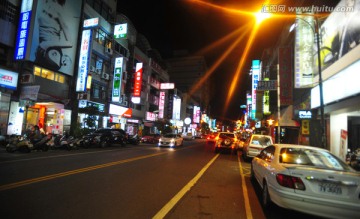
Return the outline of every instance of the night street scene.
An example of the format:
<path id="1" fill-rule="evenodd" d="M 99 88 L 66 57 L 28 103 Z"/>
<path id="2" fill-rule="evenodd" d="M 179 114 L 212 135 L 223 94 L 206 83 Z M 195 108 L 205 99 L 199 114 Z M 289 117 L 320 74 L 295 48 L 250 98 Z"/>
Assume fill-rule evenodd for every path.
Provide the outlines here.
<path id="1" fill-rule="evenodd" d="M 0 218 L 5 219 L 149 219 L 304 219 L 339 219 L 360 218 L 360 0 L 160 0 L 152 1 L 128 0 L 2 0 L 0 5 Z"/>

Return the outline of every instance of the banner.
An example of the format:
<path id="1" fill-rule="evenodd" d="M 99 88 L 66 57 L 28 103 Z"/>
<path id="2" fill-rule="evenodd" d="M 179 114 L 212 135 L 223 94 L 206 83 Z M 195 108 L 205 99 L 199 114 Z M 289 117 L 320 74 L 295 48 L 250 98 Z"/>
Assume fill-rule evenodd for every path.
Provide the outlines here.
<path id="1" fill-rule="evenodd" d="M 279 48 L 278 51 L 279 74 L 280 82 L 280 105 L 282 106 L 287 105 L 291 105 L 293 102 L 293 86 L 292 81 L 293 83 L 292 74 L 292 58 L 291 48 L 289 47 L 285 47 L 283 48 Z"/>

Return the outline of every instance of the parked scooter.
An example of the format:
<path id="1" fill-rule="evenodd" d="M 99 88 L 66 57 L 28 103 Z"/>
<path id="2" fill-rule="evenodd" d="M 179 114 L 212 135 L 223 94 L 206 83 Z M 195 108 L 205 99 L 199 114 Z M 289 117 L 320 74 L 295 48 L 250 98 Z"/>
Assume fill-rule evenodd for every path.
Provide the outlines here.
<path id="1" fill-rule="evenodd" d="M 73 143 L 75 140 L 75 138 L 71 136 L 70 136 L 66 133 L 62 134 L 64 135 L 55 135 L 49 143 L 51 149 L 63 149 L 68 150 L 77 149 L 77 146 L 74 144 Z"/>
<path id="2" fill-rule="evenodd" d="M 48 143 L 50 142 L 52 138 L 52 134 L 48 134 L 46 135 L 44 134 L 42 139 L 36 142 L 33 142 L 33 150 L 35 150 L 48 151 L 50 146 Z"/>
<path id="3" fill-rule="evenodd" d="M 27 135 L 19 136 L 14 135 L 10 137 L 9 142 L 6 146 L 6 151 L 10 153 L 12 153 L 16 151 L 28 153 L 32 150 L 34 146 L 33 145 Z"/>

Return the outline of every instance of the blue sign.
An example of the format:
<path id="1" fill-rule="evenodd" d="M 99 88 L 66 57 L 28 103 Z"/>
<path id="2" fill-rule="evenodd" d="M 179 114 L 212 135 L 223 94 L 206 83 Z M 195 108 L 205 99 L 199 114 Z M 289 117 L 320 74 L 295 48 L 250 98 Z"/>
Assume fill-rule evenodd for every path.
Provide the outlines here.
<path id="1" fill-rule="evenodd" d="M 29 33 L 29 28 L 31 21 L 31 11 L 26 11 L 28 12 L 24 12 L 20 13 L 20 20 L 19 22 L 17 36 L 16 41 L 15 56 L 15 60 L 22 60 L 25 58 L 26 54 L 26 50 Z"/>

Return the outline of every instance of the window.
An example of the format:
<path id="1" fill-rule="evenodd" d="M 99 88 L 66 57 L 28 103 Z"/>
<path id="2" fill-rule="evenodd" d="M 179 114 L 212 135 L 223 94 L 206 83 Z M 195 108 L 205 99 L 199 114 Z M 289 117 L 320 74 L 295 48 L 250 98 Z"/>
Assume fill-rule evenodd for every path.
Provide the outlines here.
<path id="1" fill-rule="evenodd" d="M 59 73 L 43 68 L 36 66 L 34 68 L 34 75 L 37 76 L 50 80 L 55 81 L 61 83 L 65 83 L 65 76 Z"/>

